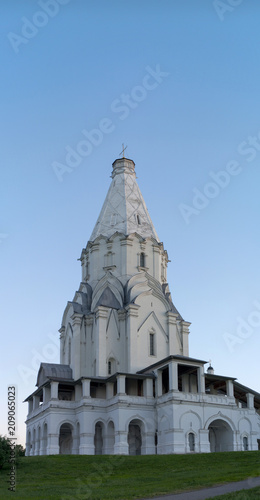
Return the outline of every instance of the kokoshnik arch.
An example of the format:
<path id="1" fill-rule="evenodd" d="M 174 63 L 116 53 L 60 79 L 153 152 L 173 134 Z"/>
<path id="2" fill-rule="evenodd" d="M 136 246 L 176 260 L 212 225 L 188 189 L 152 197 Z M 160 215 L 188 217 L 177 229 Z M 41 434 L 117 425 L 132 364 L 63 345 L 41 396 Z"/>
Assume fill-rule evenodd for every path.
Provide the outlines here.
<path id="1" fill-rule="evenodd" d="M 122 157 L 113 163 L 112 181 L 100 214 L 89 241 L 81 254 L 82 280 L 73 300 L 65 307 L 60 330 L 60 364 L 41 363 L 36 384 L 37 388 L 26 400 L 28 404 L 26 455 L 73 454 L 155 454 L 250 450 L 258 450 L 260 441 L 260 394 L 240 384 L 232 377 L 215 375 L 212 366 L 204 372 L 205 361 L 189 357 L 189 322 L 185 321 L 173 303 L 167 280 L 168 254 L 157 234 L 136 181 L 135 165 L 132 160 Z"/>

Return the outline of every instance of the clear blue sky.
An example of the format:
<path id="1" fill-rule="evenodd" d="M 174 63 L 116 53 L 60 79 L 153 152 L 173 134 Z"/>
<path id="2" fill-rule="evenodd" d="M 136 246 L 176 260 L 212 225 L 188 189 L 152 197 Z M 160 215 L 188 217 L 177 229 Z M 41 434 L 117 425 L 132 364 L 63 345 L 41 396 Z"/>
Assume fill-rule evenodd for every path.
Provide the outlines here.
<path id="1" fill-rule="evenodd" d="M 0 433 L 7 434 L 7 385 L 17 384 L 19 397 L 18 414 L 20 442 L 24 443 L 27 406 L 21 402 L 35 389 L 36 371 L 41 361 L 59 362 L 58 348 L 50 337 L 58 339 L 62 314 L 68 300 L 72 300 L 81 280 L 79 257 L 90 236 L 110 183 L 111 164 L 119 155 L 123 141 L 128 146 L 126 155 L 135 161 L 139 185 L 160 238 L 169 254 L 168 278 L 174 303 L 186 320 L 191 322 L 190 356 L 211 361 L 216 373 L 236 377 L 241 383 L 259 391 L 260 278 L 259 251 L 260 74 L 259 67 L 260 30 L 259 25 L 260 3 L 254 0 L 241 1 L 220 14 L 211 0 L 71 1 L 48 14 L 42 7 L 46 2 L 12 0 L 1 3 L 1 152 L 2 164 L 0 181 L 1 331 L 1 410 Z M 71 172 L 63 172 L 61 183 L 53 169 L 54 162 L 65 164 L 66 147 L 76 149 L 84 137 L 82 130 L 90 132 L 100 127 L 100 120 L 108 119 L 110 133 L 105 134 Z M 209 172 L 220 173 L 227 172 L 219 179 L 227 187 L 217 187 Z M 201 200 L 194 200 L 196 190 L 207 192 Z M 157 66 L 165 76 L 151 77 Z M 45 26 L 36 28 L 27 21 Z"/>

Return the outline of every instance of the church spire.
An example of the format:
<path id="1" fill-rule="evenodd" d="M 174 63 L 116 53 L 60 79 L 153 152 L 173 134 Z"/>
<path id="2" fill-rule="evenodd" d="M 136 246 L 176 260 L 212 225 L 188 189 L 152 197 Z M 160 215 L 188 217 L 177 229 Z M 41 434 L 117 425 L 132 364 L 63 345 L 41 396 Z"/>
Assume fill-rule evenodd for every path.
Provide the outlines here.
<path id="1" fill-rule="evenodd" d="M 91 236 L 90 241 L 94 241 L 97 237 L 101 235 L 109 237 L 116 232 L 120 232 L 126 235 L 137 233 L 144 238 L 153 237 L 159 242 L 159 238 L 154 227 L 144 200 L 136 180 L 135 163 L 130 159 L 124 157 L 113 161 L 112 181 L 100 214 Z"/>

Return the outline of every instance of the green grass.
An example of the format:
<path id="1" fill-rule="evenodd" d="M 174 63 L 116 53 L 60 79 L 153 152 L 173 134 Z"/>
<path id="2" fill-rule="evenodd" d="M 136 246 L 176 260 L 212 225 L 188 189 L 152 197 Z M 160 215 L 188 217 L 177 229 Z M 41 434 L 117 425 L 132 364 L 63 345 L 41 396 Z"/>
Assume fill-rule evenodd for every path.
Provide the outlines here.
<path id="1" fill-rule="evenodd" d="M 86 500 L 125 500 L 149 497 L 164 494 L 196 489 L 241 480 L 251 477 L 260 476 L 260 451 L 254 452 L 241 452 L 186 455 L 157 455 L 130 457 L 132 456 L 63 456 L 27 457 L 21 458 L 17 468 L 17 485 L 15 494 L 8 491 L 8 466 L 0 472 L 0 498 L 30 499 L 55 500 Z"/>
<path id="2" fill-rule="evenodd" d="M 259 487 L 248 490 L 243 490 L 239 492 L 230 493 L 228 494 L 214 497 L 214 500 L 255 500 L 260 498 L 260 487 Z"/>

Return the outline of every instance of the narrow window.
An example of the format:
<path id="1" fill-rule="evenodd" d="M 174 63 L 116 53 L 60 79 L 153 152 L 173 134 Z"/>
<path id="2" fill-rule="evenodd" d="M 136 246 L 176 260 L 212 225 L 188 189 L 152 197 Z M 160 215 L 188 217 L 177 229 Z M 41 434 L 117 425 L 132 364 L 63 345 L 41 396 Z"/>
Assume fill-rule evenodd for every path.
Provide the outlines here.
<path id="1" fill-rule="evenodd" d="M 108 374 L 111 375 L 112 371 L 112 366 L 111 361 L 108 361 Z"/>
<path id="2" fill-rule="evenodd" d="M 248 449 L 248 439 L 247 437 L 243 437 L 243 447 L 244 451 L 247 451 Z"/>
<path id="3" fill-rule="evenodd" d="M 154 343 L 155 338 L 154 340 L 155 335 L 152 333 L 149 334 L 150 350 L 150 355 L 155 355 L 155 341 Z"/>
<path id="4" fill-rule="evenodd" d="M 189 442 L 189 446 L 190 452 L 196 451 L 195 450 L 195 437 L 193 433 L 189 433 L 188 438 Z"/>
<path id="5" fill-rule="evenodd" d="M 140 255 L 140 267 L 143 267 L 144 269 L 145 265 L 145 254 L 142 252 Z"/>
<path id="6" fill-rule="evenodd" d="M 139 215 L 137 215 L 137 224 L 140 225 L 141 225 L 141 219 Z"/>

